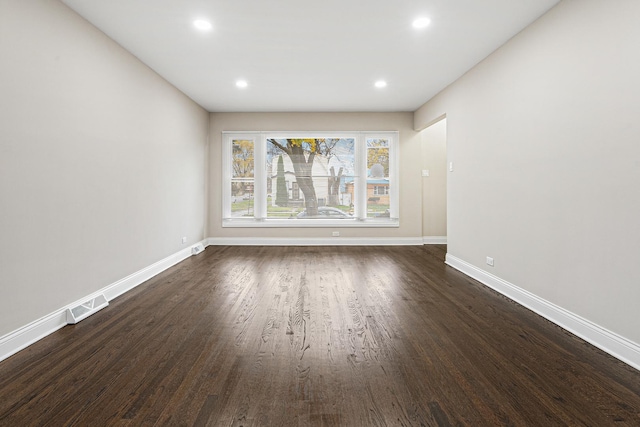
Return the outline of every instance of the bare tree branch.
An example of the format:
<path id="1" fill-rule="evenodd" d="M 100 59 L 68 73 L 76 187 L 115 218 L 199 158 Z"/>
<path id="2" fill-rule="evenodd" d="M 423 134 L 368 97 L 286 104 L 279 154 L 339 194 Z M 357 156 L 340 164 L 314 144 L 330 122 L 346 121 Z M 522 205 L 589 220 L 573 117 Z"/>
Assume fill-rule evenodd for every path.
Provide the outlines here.
<path id="1" fill-rule="evenodd" d="M 268 141 L 277 147 L 281 150 L 289 155 L 293 154 L 292 153 L 291 150 L 287 147 L 284 146 L 279 143 L 274 139 L 268 139 Z"/>

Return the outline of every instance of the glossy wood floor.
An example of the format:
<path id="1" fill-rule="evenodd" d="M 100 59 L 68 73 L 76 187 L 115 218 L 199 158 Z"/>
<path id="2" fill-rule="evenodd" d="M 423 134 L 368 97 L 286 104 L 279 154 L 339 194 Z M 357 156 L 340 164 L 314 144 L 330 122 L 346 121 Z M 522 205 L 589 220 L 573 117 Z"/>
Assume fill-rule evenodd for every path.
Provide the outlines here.
<path id="1" fill-rule="evenodd" d="M 298 425 L 355 426 L 473 426 L 640 425 L 640 373 L 616 360 L 444 264 L 445 246 L 415 247 L 211 247 L 112 302 L 108 308 L 74 326 L 66 327 L 0 364 L 0 426 L 201 425 L 224 426 L 294 426 Z"/>

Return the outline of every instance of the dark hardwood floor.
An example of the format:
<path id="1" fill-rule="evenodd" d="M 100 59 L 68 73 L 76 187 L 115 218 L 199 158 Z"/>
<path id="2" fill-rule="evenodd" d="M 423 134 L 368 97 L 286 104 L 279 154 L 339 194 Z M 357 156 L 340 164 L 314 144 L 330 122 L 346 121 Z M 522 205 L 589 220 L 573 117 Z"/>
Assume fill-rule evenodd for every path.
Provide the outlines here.
<path id="1" fill-rule="evenodd" d="M 210 247 L 110 303 L 109 307 L 74 326 L 68 326 L 0 363 L 0 426 L 201 425 L 224 426 L 256 425 L 273 426 L 305 425 L 380 426 L 475 426 L 640 425 L 640 373 L 444 264 L 445 246 L 403 247 Z"/>

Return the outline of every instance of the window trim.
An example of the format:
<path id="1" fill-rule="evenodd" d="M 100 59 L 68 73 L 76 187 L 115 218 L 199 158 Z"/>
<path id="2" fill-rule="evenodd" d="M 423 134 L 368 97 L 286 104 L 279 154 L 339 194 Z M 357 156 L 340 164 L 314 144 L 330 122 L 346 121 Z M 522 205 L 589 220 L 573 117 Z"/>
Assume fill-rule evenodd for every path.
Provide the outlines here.
<path id="1" fill-rule="evenodd" d="M 222 138 L 222 227 L 255 228 L 320 228 L 324 227 L 345 228 L 359 228 L 363 227 L 382 228 L 399 227 L 399 131 L 381 131 L 377 132 L 361 131 L 329 131 L 325 132 L 317 131 L 222 131 Z M 354 219 L 306 219 L 293 221 L 289 219 L 267 218 L 267 199 L 266 140 L 272 138 L 276 139 L 299 138 L 353 138 L 355 142 L 355 155 L 354 190 L 358 199 L 354 206 Z M 254 140 L 254 218 L 235 218 L 231 216 L 232 148 L 232 140 L 245 139 Z M 389 191 L 390 213 L 389 217 L 367 218 L 367 152 L 366 139 L 389 139 Z"/>

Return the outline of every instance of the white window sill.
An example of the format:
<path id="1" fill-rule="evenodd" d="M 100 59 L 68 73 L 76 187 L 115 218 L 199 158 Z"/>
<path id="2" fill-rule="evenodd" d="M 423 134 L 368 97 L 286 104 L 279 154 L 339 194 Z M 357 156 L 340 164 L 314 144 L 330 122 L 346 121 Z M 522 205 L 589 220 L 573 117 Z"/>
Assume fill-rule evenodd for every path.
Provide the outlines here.
<path id="1" fill-rule="evenodd" d="M 320 219 L 265 219 L 261 220 L 250 218 L 235 218 L 231 219 L 224 219 L 222 223 L 222 227 L 255 228 L 347 228 L 395 228 L 399 227 L 399 220 L 394 218 L 390 219 L 386 218 L 382 219 L 373 218 L 364 220 L 352 219 L 338 219 L 334 220 Z"/>

